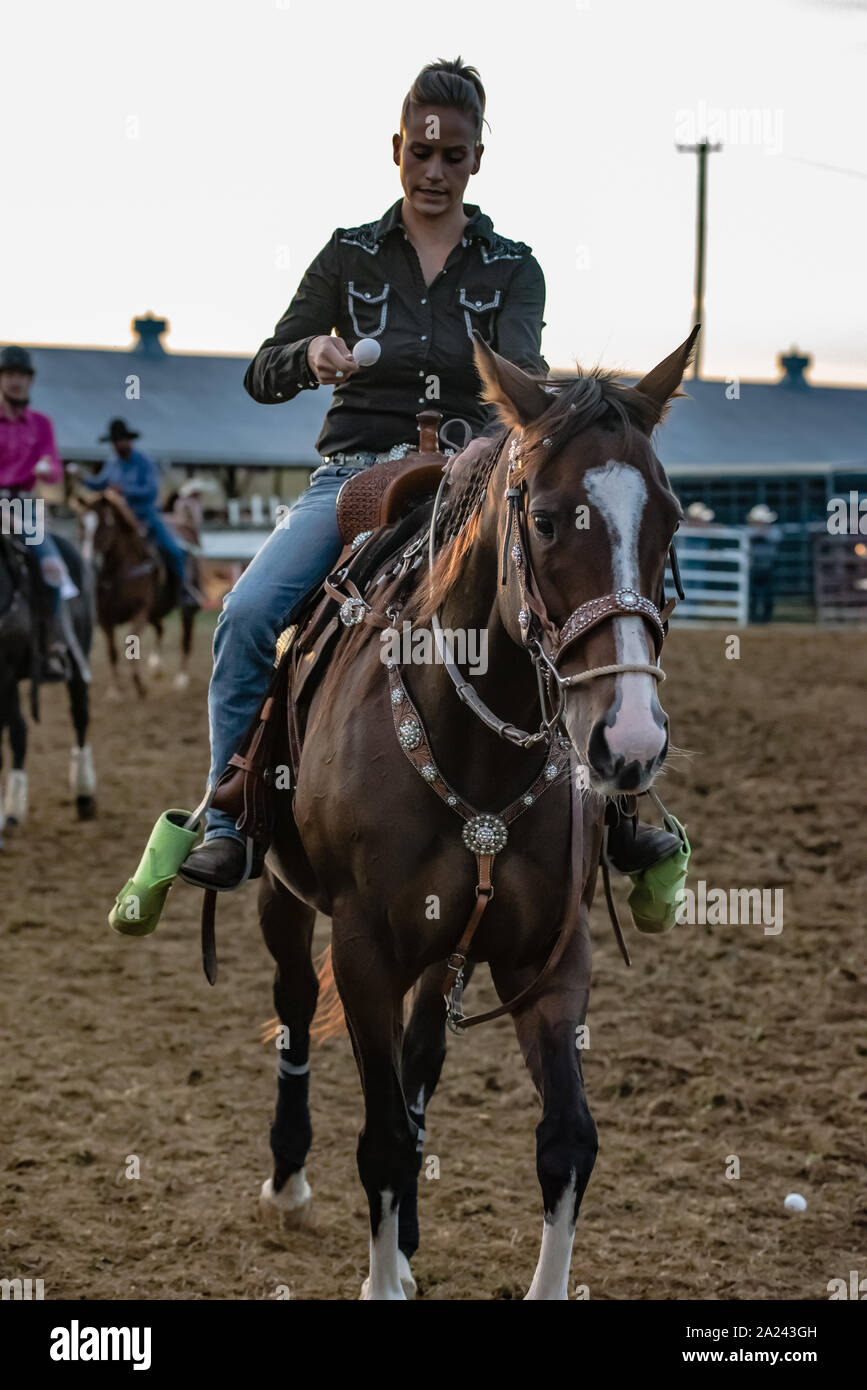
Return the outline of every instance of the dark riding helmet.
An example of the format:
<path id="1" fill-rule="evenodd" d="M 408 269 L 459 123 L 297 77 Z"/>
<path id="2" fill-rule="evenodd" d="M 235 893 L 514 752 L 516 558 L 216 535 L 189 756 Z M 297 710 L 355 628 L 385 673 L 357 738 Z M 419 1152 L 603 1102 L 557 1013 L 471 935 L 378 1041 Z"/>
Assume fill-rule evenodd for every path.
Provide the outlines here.
<path id="1" fill-rule="evenodd" d="M 32 376 L 36 373 L 30 353 L 24 348 L 17 346 L 8 346 L 0 350 L 0 371 L 11 370 L 28 373 Z"/>

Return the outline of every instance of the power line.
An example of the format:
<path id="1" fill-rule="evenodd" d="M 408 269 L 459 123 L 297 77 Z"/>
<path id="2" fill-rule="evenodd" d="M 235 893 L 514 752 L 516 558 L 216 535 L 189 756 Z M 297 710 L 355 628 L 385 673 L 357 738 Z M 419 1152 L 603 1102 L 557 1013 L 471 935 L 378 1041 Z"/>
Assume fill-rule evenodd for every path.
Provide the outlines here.
<path id="1" fill-rule="evenodd" d="M 862 179 L 867 179 L 867 172 L 859 170 L 850 169 L 800 157 L 783 155 L 782 158 L 791 162 L 795 162 L 824 170 Z"/>

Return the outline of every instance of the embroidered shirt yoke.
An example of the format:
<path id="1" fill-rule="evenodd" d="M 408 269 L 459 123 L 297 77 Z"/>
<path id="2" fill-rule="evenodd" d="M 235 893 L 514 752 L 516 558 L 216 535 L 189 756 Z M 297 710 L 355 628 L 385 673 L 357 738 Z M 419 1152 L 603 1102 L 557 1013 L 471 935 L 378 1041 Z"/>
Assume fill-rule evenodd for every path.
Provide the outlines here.
<path id="1" fill-rule="evenodd" d="M 301 391 L 319 386 L 307 363 L 307 349 L 312 337 L 336 330 L 351 350 L 361 337 L 378 339 L 382 350 L 378 362 L 338 384 L 315 448 L 322 454 L 368 450 L 382 451 L 417 438 L 416 414 L 425 408 L 441 409 L 445 420 L 464 419 L 475 435 L 492 430 L 494 410 L 478 401 L 479 384 L 473 361 L 472 333 L 476 329 L 498 353 L 530 371 L 548 370 L 540 351 L 545 294 L 544 276 L 529 247 L 496 234 L 490 219 L 473 205 L 463 205 L 469 220 L 440 273 L 426 286 L 415 249 L 405 233 L 399 199 L 380 220 L 352 229 L 338 228 L 307 270 L 289 307 L 246 371 L 245 387 L 254 400 L 271 405 L 291 399 Z"/>

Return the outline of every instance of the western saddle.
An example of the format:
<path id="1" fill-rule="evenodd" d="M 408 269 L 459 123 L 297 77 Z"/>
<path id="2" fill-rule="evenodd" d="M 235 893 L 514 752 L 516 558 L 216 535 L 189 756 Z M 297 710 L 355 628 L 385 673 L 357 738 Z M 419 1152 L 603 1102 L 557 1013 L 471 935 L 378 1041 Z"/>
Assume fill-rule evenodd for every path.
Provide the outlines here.
<path id="1" fill-rule="evenodd" d="M 309 703 L 332 655 L 342 628 L 356 625 L 365 609 L 365 595 L 375 578 L 385 578 L 387 563 L 422 525 L 421 507 L 431 502 L 440 483 L 446 459 L 438 447 L 442 417 L 439 411 L 428 410 L 418 413 L 419 447 L 398 460 L 381 461 L 347 479 L 337 496 L 337 522 L 344 545 L 332 571 L 301 598 L 289 615 L 289 626 L 278 642 L 275 672 L 265 698 L 240 747 L 217 782 L 211 805 L 234 816 L 238 827 L 262 849 L 270 843 L 274 812 L 275 766 L 282 721 L 288 714 L 292 790 L 296 782 Z M 398 561 L 406 575 L 422 559 L 420 550 Z"/>

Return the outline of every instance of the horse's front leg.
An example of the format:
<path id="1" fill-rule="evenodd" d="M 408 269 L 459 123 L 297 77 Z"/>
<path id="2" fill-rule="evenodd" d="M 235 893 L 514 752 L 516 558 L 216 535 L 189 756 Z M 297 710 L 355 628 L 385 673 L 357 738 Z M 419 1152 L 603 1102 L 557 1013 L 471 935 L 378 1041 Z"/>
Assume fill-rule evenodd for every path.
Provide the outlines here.
<path id="1" fill-rule="evenodd" d="M 442 984 L 445 972 L 443 963 L 439 962 L 425 970 L 415 988 L 411 1013 L 404 1040 L 402 1058 L 402 1081 L 410 1115 L 418 1128 L 417 1157 L 417 1173 L 421 1171 L 426 1123 L 426 1109 L 438 1084 L 446 1052 L 445 1022 L 446 1018 L 446 1001 L 442 991 Z M 415 1282 L 408 1265 L 419 1245 L 417 1198 L 418 1176 L 401 1201 L 399 1216 L 399 1257 L 401 1264 L 401 1280 L 409 1297 L 415 1293 Z M 464 969 L 464 984 L 468 986 L 475 965 L 471 962 Z"/>
<path id="2" fill-rule="evenodd" d="M 333 960 L 335 977 L 344 1007 L 364 1093 L 365 1119 L 358 1143 L 357 1156 L 359 1175 L 368 1199 L 370 1218 L 370 1268 L 360 1297 L 369 1300 L 405 1300 L 408 1294 L 401 1278 L 402 1264 L 398 1247 L 398 1214 L 402 1197 L 412 1187 L 416 1174 L 417 1127 L 408 1112 L 401 1081 L 402 998 L 411 981 L 401 977 L 378 949 L 370 924 L 341 911 L 334 916 Z"/>
<path id="3" fill-rule="evenodd" d="M 542 1100 L 543 1114 L 537 1129 L 537 1172 L 543 1195 L 544 1219 L 541 1249 L 536 1269 L 526 1300 L 567 1300 L 571 1255 L 578 1212 L 597 1154 L 597 1132 L 587 1105 L 581 1065 L 584 1026 L 589 997 L 591 953 L 586 914 L 582 908 L 582 919 L 568 948 L 542 993 L 515 1017 L 515 1027 L 524 1058 Z M 494 972 L 494 981 L 501 999 L 512 997 L 529 982 L 533 972 Z"/>
<path id="4" fill-rule="evenodd" d="M 316 912 L 294 896 L 266 867 L 261 881 L 258 900 L 259 916 L 265 942 L 275 961 L 274 999 L 280 1023 L 277 1101 L 270 1137 L 274 1172 L 263 1184 L 259 1200 L 260 1217 L 285 1229 L 307 1224 L 312 1218 L 312 1196 L 304 1165 L 313 1139 L 309 1110 L 309 1030 L 316 1008 L 319 987 L 311 959 L 311 946 Z"/>

